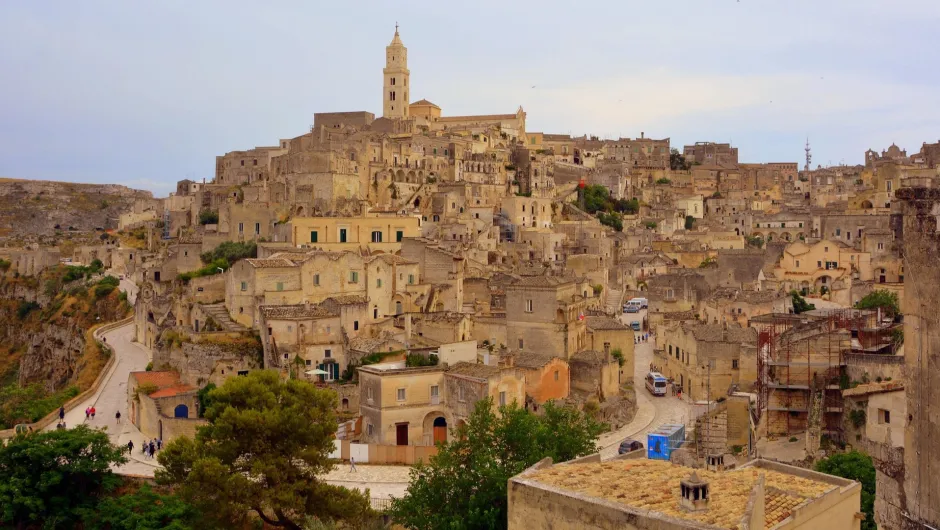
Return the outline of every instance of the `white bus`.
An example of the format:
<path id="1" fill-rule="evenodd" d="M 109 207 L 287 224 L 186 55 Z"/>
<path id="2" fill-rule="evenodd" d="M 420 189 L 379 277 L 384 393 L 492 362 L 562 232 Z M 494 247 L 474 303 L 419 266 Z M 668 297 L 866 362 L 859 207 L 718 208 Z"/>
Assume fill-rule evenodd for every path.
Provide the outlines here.
<path id="1" fill-rule="evenodd" d="M 649 372 L 646 378 L 646 387 L 649 392 L 655 396 L 665 396 L 666 394 L 667 379 L 661 374 L 657 372 Z"/>

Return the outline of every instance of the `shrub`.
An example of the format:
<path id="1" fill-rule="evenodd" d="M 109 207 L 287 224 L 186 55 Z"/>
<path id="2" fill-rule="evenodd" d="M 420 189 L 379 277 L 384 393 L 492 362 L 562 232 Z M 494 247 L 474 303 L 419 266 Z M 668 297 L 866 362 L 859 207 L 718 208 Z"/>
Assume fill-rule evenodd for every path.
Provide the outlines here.
<path id="1" fill-rule="evenodd" d="M 901 313 L 897 294 L 893 292 L 885 290 L 875 290 L 870 293 L 857 302 L 856 307 L 859 309 L 881 309 L 887 313 L 890 318 Z"/>
<path id="2" fill-rule="evenodd" d="M 794 436 L 792 436 L 789 438 L 789 442 L 797 442 L 798 440 L 798 438 Z"/>
<path id="3" fill-rule="evenodd" d="M 100 284 L 95 286 L 94 291 L 95 297 L 99 299 L 107 297 L 110 294 L 115 290 L 115 286 L 104 284 Z"/>
<path id="4" fill-rule="evenodd" d="M 659 185 L 666 185 L 671 184 L 671 180 L 665 177 L 663 177 L 658 179 L 655 183 Z"/>
<path id="5" fill-rule="evenodd" d="M 209 209 L 202 209 L 199 214 L 199 223 L 202 225 L 217 224 L 219 220 L 219 215 L 217 211 L 207 210 Z"/>
<path id="6" fill-rule="evenodd" d="M 33 301 L 21 301 L 18 307 L 17 311 L 17 315 L 20 320 L 25 320 L 31 312 L 35 310 L 40 309 L 40 305 Z"/>
<path id="7" fill-rule="evenodd" d="M 654 221 L 649 221 L 644 223 L 644 226 L 648 229 L 655 229 L 658 227 L 658 223 Z"/>
<path id="8" fill-rule="evenodd" d="M 11 261 L 0 259 L 0 270 L 6 271 L 10 269 L 12 264 Z"/>

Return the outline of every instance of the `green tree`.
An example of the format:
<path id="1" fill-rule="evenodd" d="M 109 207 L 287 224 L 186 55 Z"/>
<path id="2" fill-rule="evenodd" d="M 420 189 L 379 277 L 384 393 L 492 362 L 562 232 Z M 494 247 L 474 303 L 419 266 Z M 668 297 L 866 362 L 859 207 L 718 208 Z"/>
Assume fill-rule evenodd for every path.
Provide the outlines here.
<path id="1" fill-rule="evenodd" d="M 84 517 L 84 528 L 88 530 L 188 530 L 206 527 L 202 524 L 196 525 L 198 514 L 194 507 L 175 494 L 161 494 L 145 483 L 138 491 L 128 494 L 103 498 L 93 510 L 89 510 Z"/>
<path id="2" fill-rule="evenodd" d="M 219 215 L 217 211 L 207 210 L 209 209 L 202 209 L 199 214 L 199 223 L 202 225 L 213 224 L 217 224 L 219 220 Z"/>
<path id="3" fill-rule="evenodd" d="M 894 292 L 883 290 L 875 290 L 870 293 L 857 302 L 856 307 L 859 309 L 881 309 L 886 312 L 889 317 L 893 317 L 900 314 L 900 309 L 898 295 Z"/>
<path id="4" fill-rule="evenodd" d="M 745 240 L 748 246 L 750 246 L 758 248 L 762 248 L 764 244 L 764 239 L 759 236 L 745 236 Z"/>
<path id="5" fill-rule="evenodd" d="M 260 370 L 232 379 L 210 393 L 212 403 L 205 412 L 207 425 L 198 429 L 195 438 L 181 437 L 168 444 L 157 459 L 164 468 L 155 472 L 158 484 L 178 486 L 181 497 L 224 528 L 245 524 L 251 511 L 270 525 L 299 530 L 308 515 L 330 520 L 342 520 L 355 524 L 371 513 L 368 495 L 324 483 L 319 477 L 333 468 L 333 461 L 329 458 L 337 425 L 335 411 L 336 393 L 299 380 L 282 381 L 276 371 Z"/>
<path id="6" fill-rule="evenodd" d="M 622 217 L 617 213 L 611 213 L 601 212 L 598 218 L 602 225 L 608 226 L 619 232 L 623 230 L 623 224 Z"/>
<path id="7" fill-rule="evenodd" d="M 670 150 L 670 169 L 675 170 L 686 170 L 690 169 L 691 165 L 687 162 L 685 158 L 675 147 Z"/>
<path id="8" fill-rule="evenodd" d="M 211 407 L 213 403 L 211 392 L 217 388 L 216 384 L 209 382 L 197 392 L 197 397 L 199 404 L 199 417 L 205 417 L 205 411 Z"/>
<path id="9" fill-rule="evenodd" d="M 595 213 L 599 211 L 608 211 L 612 208 L 608 189 L 601 185 L 588 185 L 584 188 L 585 210 L 589 213 Z"/>
<path id="10" fill-rule="evenodd" d="M 478 401 L 467 423 L 458 427 L 453 441 L 442 445 L 438 454 L 427 463 L 419 463 L 411 470 L 411 478 L 406 495 L 393 501 L 390 513 L 395 522 L 416 530 L 495 528 L 507 528 L 507 480 L 547 456 L 558 462 L 596 452 L 595 440 L 604 428 L 591 418 L 574 409 L 556 406 L 549 402 L 544 406 L 542 415 L 533 414 L 515 404 L 501 408 L 497 415 L 490 398 Z"/>
<path id="11" fill-rule="evenodd" d="M 8 525 L 23 528 L 38 526 L 45 528 L 75 528 L 83 511 L 93 508 L 101 495 L 114 489 L 121 480 L 109 469 L 112 465 L 125 463 L 124 450 L 111 444 L 106 433 L 81 425 L 73 429 L 39 432 L 16 436 L 5 446 L 0 446 L 0 526 Z"/>
<path id="12" fill-rule="evenodd" d="M 862 530 L 876 530 L 877 526 L 874 520 L 874 501 L 876 485 L 875 480 L 875 468 L 871 457 L 858 451 L 850 451 L 852 452 L 835 454 L 818 462 L 814 467 L 817 471 L 857 481 L 862 484 L 861 503 L 861 508 L 866 517 L 861 526 Z"/>
<path id="13" fill-rule="evenodd" d="M 254 241 L 242 242 L 235 242 L 227 241 L 220 244 L 212 250 L 201 254 L 200 258 L 205 265 L 221 259 L 225 259 L 229 266 L 242 259 L 257 257 L 257 245 Z"/>
<path id="14" fill-rule="evenodd" d="M 816 309 L 815 305 L 807 302 L 803 296 L 801 296 L 799 292 L 793 289 L 790 294 L 791 296 L 794 313 L 798 314 Z"/>

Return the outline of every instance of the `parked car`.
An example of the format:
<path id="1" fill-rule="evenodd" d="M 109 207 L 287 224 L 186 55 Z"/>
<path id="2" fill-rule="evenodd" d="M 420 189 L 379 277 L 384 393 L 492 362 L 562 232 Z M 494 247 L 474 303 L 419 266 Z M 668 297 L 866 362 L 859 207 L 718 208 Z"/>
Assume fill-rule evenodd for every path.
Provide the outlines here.
<path id="1" fill-rule="evenodd" d="M 630 325 L 631 328 L 635 331 L 641 331 L 641 323 L 638 321 L 632 321 Z"/>
<path id="2" fill-rule="evenodd" d="M 628 438 L 622 441 L 618 449 L 618 454 L 623 454 L 637 450 L 641 450 L 644 448 L 643 444 L 639 441 Z"/>
<path id="3" fill-rule="evenodd" d="M 640 307 L 638 305 L 630 304 L 625 304 L 623 309 L 625 314 L 626 313 L 637 313 L 640 311 Z"/>

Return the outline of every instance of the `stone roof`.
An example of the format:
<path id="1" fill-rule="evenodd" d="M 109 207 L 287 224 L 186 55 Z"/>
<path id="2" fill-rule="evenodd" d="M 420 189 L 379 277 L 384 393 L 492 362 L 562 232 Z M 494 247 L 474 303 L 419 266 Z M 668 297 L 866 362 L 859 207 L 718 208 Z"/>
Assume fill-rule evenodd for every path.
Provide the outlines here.
<path id="1" fill-rule="evenodd" d="M 426 99 L 422 99 L 417 101 L 410 104 L 411 105 L 428 105 L 438 109 L 440 109 L 440 107 Z"/>
<path id="2" fill-rule="evenodd" d="M 587 328 L 597 330 L 625 330 L 630 329 L 625 325 L 619 321 L 610 317 L 604 316 L 586 316 L 586 324 Z"/>
<path id="3" fill-rule="evenodd" d="M 266 319 L 303 319 L 328 317 L 337 315 L 322 306 L 318 304 L 295 304 L 293 305 L 260 306 L 260 310 Z"/>
<path id="4" fill-rule="evenodd" d="M 842 393 L 843 397 L 861 396 L 879 393 L 891 392 L 904 390 L 904 385 L 902 381 L 883 381 L 881 382 L 875 382 L 859 385 L 856 387 L 843 390 Z"/>
<path id="5" fill-rule="evenodd" d="M 686 521 L 692 521 L 713 528 L 736 529 L 745 514 L 751 493 L 762 475 L 765 482 L 765 518 L 768 529 L 789 517 L 795 508 L 820 497 L 839 486 L 824 481 L 763 467 L 747 466 L 735 470 L 715 472 L 704 469 L 694 469 L 659 460 L 633 459 L 595 463 L 557 465 L 544 469 L 535 470 L 521 478 L 554 488 L 619 504 Z M 678 507 L 681 494 L 680 484 L 693 473 L 709 484 L 710 499 L 707 509 L 701 512 L 688 512 Z"/>
<path id="6" fill-rule="evenodd" d="M 328 301 L 340 305 L 354 305 L 367 304 L 369 300 L 367 296 L 363 295 L 339 295 L 330 297 L 324 300 L 324 303 Z"/>
<path id="7" fill-rule="evenodd" d="M 485 380 L 498 375 L 501 370 L 497 367 L 477 363 L 459 362 L 448 369 L 447 374 L 460 375 L 478 379 Z"/>
<path id="8" fill-rule="evenodd" d="M 577 353 L 571 356 L 569 364 L 578 363 L 588 364 L 592 366 L 600 366 L 613 361 L 613 358 L 608 359 L 608 356 L 603 352 L 592 350 L 586 350 Z"/>
<path id="9" fill-rule="evenodd" d="M 382 254 L 377 254 L 366 260 L 367 263 L 371 263 L 374 261 L 379 260 L 383 261 L 388 264 L 393 265 L 410 264 L 408 265 L 418 264 L 417 262 L 407 259 L 395 254 L 390 254 L 384 253 Z"/>
<path id="10" fill-rule="evenodd" d="M 555 276 L 539 275 L 537 276 L 524 276 L 510 285 L 514 287 L 555 287 L 573 282 L 573 278 L 563 278 Z"/>
<path id="11" fill-rule="evenodd" d="M 722 324 L 692 323 L 683 323 L 682 326 L 684 331 L 691 333 L 697 341 L 710 342 L 747 343 L 756 343 L 757 339 L 757 331 L 753 328 L 743 328 L 736 324 L 726 326 Z"/>
<path id="12" fill-rule="evenodd" d="M 530 352 L 521 352 L 513 355 L 513 365 L 518 367 L 532 369 L 538 369 L 543 367 L 550 363 L 554 359 L 559 358 L 554 356 L 534 353 Z"/>
<path id="13" fill-rule="evenodd" d="M 245 260 L 253 267 L 258 268 L 277 268 L 296 267 L 297 265 L 291 260 L 284 258 L 275 258 L 250 258 Z"/>
<path id="14" fill-rule="evenodd" d="M 358 336 L 349 341 L 349 348 L 353 350 L 370 353 L 380 350 L 386 343 L 388 339 Z"/>

